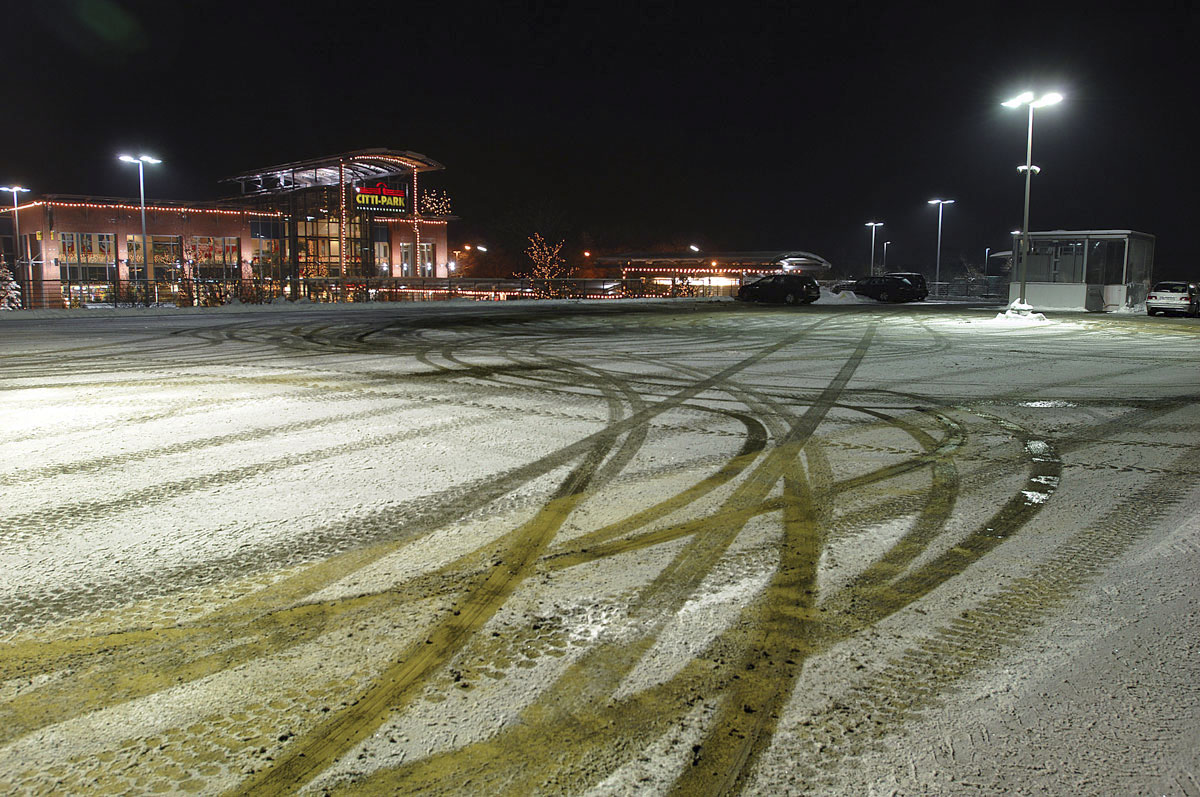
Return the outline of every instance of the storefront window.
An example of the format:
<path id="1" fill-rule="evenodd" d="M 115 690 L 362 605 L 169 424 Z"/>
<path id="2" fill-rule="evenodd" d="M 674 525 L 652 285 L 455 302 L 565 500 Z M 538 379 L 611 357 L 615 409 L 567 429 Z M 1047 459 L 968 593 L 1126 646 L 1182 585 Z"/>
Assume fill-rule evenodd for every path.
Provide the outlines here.
<path id="1" fill-rule="evenodd" d="M 196 278 L 206 280 L 224 280 L 240 278 L 240 258 L 239 239 L 230 237 L 188 237 L 184 243 L 184 258 L 194 266 Z"/>
<path id="2" fill-rule="evenodd" d="M 59 233 L 59 251 L 60 279 L 64 281 L 77 282 L 106 282 L 111 280 L 116 255 L 114 234 L 105 233 L 65 233 Z"/>
<path id="3" fill-rule="evenodd" d="M 130 280 L 161 280 L 176 282 L 182 277 L 182 259 L 183 255 L 181 239 L 177 236 L 149 236 L 150 252 L 150 275 L 145 274 L 142 247 L 142 235 L 128 235 L 127 240 L 127 258 Z"/>

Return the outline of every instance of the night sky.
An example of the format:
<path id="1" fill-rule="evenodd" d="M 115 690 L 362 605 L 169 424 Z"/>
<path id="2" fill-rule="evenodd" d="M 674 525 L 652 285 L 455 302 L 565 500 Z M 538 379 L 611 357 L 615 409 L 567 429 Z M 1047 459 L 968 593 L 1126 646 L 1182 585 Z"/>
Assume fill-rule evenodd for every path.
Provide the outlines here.
<path id="1" fill-rule="evenodd" d="M 1013 4 L 738 3 L 468 4 L 410 2 L 176 3 L 123 0 L 44 0 L 6 9 L 8 80 L 0 178 L 43 192 L 137 197 L 137 169 L 116 161 L 118 152 L 149 153 L 165 161 L 146 173 L 150 198 L 209 199 L 230 193 L 218 180 L 253 168 L 375 146 L 425 153 L 448 167 L 425 184 L 447 190 L 462 221 L 450 225 L 451 244 L 474 241 L 513 251 L 533 232 L 603 253 L 647 249 L 803 249 L 820 253 L 846 273 L 865 272 L 870 246 L 869 220 L 884 221 L 877 241 L 890 240 L 888 268 L 933 268 L 937 229 L 936 196 L 958 200 L 945 211 L 942 264 L 981 263 L 985 247 L 1004 250 L 1021 220 L 1027 113 L 998 104 L 1025 89 L 1063 92 L 1065 102 L 1036 113 L 1032 229 L 1132 228 L 1157 235 L 1157 276 L 1200 276 L 1189 233 L 1199 216 L 1200 117 L 1196 98 L 1198 15 L 1195 3 L 1155 2 L 1101 7 Z"/>

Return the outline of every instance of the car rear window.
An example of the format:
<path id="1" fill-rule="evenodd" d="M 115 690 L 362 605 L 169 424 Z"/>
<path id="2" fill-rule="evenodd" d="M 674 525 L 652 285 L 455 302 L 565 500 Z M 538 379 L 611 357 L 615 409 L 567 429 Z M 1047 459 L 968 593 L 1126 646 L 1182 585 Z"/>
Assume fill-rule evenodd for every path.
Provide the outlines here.
<path id="1" fill-rule="evenodd" d="M 1170 292 L 1186 292 L 1186 283 L 1182 282 L 1162 282 L 1155 284 L 1152 291 Z"/>

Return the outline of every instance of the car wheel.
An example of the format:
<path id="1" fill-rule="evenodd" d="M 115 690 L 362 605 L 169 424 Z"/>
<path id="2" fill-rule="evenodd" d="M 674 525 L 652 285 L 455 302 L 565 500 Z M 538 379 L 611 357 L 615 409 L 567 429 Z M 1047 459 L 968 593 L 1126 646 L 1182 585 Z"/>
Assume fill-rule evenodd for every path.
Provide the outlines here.
<path id="1" fill-rule="evenodd" d="M 890 301 L 890 294 L 886 291 L 882 291 L 879 295 L 879 301 L 886 302 Z"/>
<path id="2" fill-rule="evenodd" d="M 1150 316 L 1154 316 L 1155 314 L 1155 310 L 1151 308 L 1147 308 L 1147 315 Z"/>
<path id="3" fill-rule="evenodd" d="M 790 305 L 795 305 L 797 302 L 797 296 L 793 293 L 790 292 L 785 295 L 784 300 L 785 304 Z"/>

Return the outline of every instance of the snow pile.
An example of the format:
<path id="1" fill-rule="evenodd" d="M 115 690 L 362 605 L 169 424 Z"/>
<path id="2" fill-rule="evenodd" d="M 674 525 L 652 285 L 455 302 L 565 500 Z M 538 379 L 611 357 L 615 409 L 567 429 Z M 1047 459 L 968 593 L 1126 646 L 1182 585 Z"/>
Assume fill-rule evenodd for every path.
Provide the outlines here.
<path id="1" fill-rule="evenodd" d="M 996 315 L 995 320 L 1012 324 L 1027 325 L 1047 323 L 1046 317 L 1041 313 L 1032 312 L 1032 306 L 1021 302 L 1019 298 L 1012 301 L 1004 312 Z"/>
<path id="2" fill-rule="evenodd" d="M 839 293 L 835 293 L 828 288 L 821 286 L 820 291 L 820 298 L 816 301 L 822 304 L 860 304 L 875 303 L 874 300 L 866 299 L 862 297 L 858 297 L 853 291 L 846 290 Z"/>

